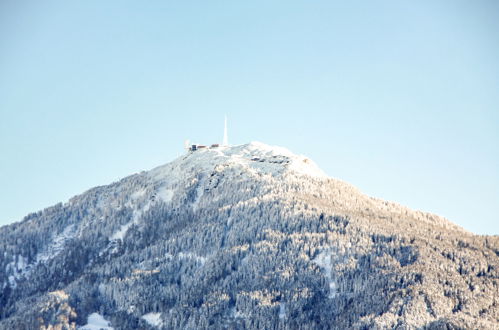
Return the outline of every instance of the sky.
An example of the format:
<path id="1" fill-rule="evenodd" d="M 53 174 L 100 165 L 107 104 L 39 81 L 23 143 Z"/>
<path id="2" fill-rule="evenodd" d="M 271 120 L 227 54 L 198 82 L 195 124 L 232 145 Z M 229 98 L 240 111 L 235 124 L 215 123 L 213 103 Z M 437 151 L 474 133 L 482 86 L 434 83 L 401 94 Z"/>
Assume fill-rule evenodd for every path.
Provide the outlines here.
<path id="1" fill-rule="evenodd" d="M 21 220 L 27 214 L 66 200 L 92 187 L 107 184 L 124 177 L 171 161 L 182 154 L 185 139 L 201 143 L 222 142 L 224 115 L 228 116 L 229 143 L 238 145 L 253 141 L 282 146 L 313 159 L 328 175 L 349 182 L 368 195 L 396 202 L 414 209 L 436 213 L 477 234 L 499 234 L 499 2 L 494 0 L 350 1 L 122 1 L 69 1 L 1 0 L 0 11 L 0 226 Z"/>

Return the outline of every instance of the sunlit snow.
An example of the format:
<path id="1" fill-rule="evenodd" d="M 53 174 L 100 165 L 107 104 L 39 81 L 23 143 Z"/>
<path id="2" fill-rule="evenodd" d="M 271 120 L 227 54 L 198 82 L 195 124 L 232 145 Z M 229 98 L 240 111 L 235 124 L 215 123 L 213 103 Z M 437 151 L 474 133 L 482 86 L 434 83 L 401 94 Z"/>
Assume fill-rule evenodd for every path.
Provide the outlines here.
<path id="1" fill-rule="evenodd" d="M 110 326 L 109 321 L 105 320 L 103 316 L 97 313 L 93 313 L 89 315 L 87 320 L 87 324 L 83 326 L 78 328 L 80 330 L 114 330 L 114 328 Z"/>
<path id="2" fill-rule="evenodd" d="M 142 320 L 143 319 L 149 324 L 152 326 L 159 327 L 161 327 L 163 323 L 161 319 L 161 313 L 147 313 L 142 316 Z"/>
<path id="3" fill-rule="evenodd" d="M 256 171 L 260 173 L 275 176 L 290 173 L 324 179 L 328 178 L 323 171 L 319 169 L 315 163 L 306 157 L 293 154 L 288 149 L 275 146 L 271 146 L 258 142 L 252 142 L 241 146 L 210 148 L 194 151 L 166 165 L 156 168 L 148 174 L 156 180 L 160 180 L 168 177 L 172 182 L 179 181 L 192 171 L 199 172 L 213 170 L 214 166 L 225 163 L 225 164 Z"/>
<path id="4" fill-rule="evenodd" d="M 157 192 L 157 196 L 166 203 L 170 202 L 172 199 L 174 195 L 174 191 L 172 189 L 168 189 L 164 188 Z"/>
<path id="5" fill-rule="evenodd" d="M 331 251 L 327 250 L 325 250 L 320 253 L 312 261 L 313 262 L 319 266 L 324 272 L 329 282 L 329 298 L 334 298 L 336 291 L 336 285 L 334 281 L 332 279 L 332 272 L 331 255 Z"/>

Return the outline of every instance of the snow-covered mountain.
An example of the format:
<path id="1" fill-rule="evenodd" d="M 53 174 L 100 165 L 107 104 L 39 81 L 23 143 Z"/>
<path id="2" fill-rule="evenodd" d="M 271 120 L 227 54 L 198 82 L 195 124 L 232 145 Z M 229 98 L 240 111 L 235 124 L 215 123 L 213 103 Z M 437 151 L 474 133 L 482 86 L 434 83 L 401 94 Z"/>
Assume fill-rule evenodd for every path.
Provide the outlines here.
<path id="1" fill-rule="evenodd" d="M 208 148 L 189 152 L 169 164 L 125 178 L 108 186 L 96 187 L 68 201 L 29 215 L 20 222 L 0 228 L 0 329 L 96 329 L 100 328 L 129 329 L 192 329 L 219 328 L 240 329 L 453 328 L 499 328 L 499 238 L 495 236 L 477 236 L 436 215 L 412 210 L 397 204 L 369 197 L 347 183 L 328 177 L 308 158 L 293 154 L 285 149 L 254 142 L 243 146 Z"/>

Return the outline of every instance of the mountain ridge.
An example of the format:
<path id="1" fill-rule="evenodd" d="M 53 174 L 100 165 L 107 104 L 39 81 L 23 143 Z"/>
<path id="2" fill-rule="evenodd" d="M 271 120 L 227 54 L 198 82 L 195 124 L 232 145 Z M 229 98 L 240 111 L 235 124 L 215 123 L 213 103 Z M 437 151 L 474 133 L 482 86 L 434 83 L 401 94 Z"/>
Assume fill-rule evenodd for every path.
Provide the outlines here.
<path id="1" fill-rule="evenodd" d="M 0 323 L 0 329 L 12 326 L 38 328 L 59 325 L 68 328 L 82 326 L 91 320 L 106 316 L 115 328 L 151 327 L 178 328 L 284 328 L 415 327 L 464 326 L 476 323 L 484 328 L 497 325 L 497 282 L 499 245 L 497 237 L 475 235 L 439 216 L 410 209 L 395 203 L 367 196 L 348 183 L 328 177 L 307 157 L 295 155 L 284 148 L 254 142 L 240 146 L 208 148 L 190 152 L 165 165 L 126 177 L 109 185 L 96 187 L 59 204 L 28 216 L 23 221 L 0 228 Z M 318 314 L 320 310 L 327 312 L 327 319 Z M 142 291 L 146 301 L 137 300 Z M 46 316 L 40 311 L 52 309 Z M 350 300 L 358 296 L 358 304 Z"/>

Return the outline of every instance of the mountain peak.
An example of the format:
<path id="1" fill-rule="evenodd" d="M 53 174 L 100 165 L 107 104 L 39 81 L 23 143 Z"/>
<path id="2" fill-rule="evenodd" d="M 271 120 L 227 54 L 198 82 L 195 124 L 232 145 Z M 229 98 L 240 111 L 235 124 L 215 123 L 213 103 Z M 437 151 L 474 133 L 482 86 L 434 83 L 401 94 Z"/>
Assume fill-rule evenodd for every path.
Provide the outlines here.
<path id="1" fill-rule="evenodd" d="M 497 309 L 490 299 L 497 293 L 499 242 L 497 238 L 474 236 L 443 218 L 370 197 L 345 182 L 327 177 L 313 162 L 284 148 L 253 142 L 244 145 L 202 147 L 153 170 L 130 176 L 112 184 L 94 188 L 70 200 L 26 217 L 22 222 L 0 228 L 0 329 L 91 326 L 125 328 L 199 329 L 204 328 L 278 328 L 396 328 L 402 325 L 411 328 L 497 328 Z"/>
<path id="2" fill-rule="evenodd" d="M 159 167 L 151 171 L 152 175 L 158 178 L 164 177 L 164 175 L 172 175 L 176 177 L 180 177 L 194 174 L 191 172 L 201 172 L 211 170 L 218 166 L 232 167 L 237 172 L 252 175 L 267 175 L 271 176 L 292 175 L 307 176 L 319 179 L 327 179 L 328 177 L 313 161 L 306 157 L 301 155 L 297 155 L 285 148 L 277 146 L 272 146 L 256 141 L 245 144 L 232 146 L 206 147 L 191 151 L 168 164 Z"/>

